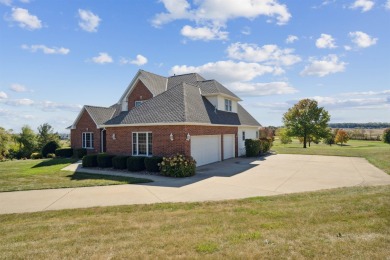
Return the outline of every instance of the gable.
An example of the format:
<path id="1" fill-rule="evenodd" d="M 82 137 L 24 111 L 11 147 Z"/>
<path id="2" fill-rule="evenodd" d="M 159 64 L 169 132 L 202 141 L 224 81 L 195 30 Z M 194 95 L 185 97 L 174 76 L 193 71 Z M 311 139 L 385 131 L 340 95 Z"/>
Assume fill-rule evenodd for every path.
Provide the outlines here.
<path id="1" fill-rule="evenodd" d="M 96 123 L 92 118 L 84 106 L 72 126 L 71 129 L 74 129 L 79 128 L 77 129 L 84 128 L 88 128 L 92 127 L 97 128 L 97 124 Z"/>
<path id="2" fill-rule="evenodd" d="M 145 101 L 149 99 L 153 98 L 153 94 L 150 91 L 141 80 L 139 80 L 129 94 L 127 100 L 127 106 L 128 110 L 130 110 L 135 107 L 135 102 L 138 101 Z"/>

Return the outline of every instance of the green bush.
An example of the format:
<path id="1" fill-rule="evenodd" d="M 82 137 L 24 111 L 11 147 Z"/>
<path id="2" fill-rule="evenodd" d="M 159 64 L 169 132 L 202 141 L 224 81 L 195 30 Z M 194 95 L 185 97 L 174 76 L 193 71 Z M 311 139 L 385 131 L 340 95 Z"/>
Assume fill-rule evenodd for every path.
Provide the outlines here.
<path id="1" fill-rule="evenodd" d="M 47 157 L 47 154 L 51 153 L 55 153 L 56 149 L 60 147 L 59 144 L 55 141 L 51 141 L 47 143 L 43 146 L 43 147 L 41 152 L 43 157 Z"/>
<path id="2" fill-rule="evenodd" d="M 261 146 L 260 140 L 256 139 L 257 140 L 247 139 L 245 141 L 246 157 L 254 157 L 258 156 L 260 152 Z"/>
<path id="3" fill-rule="evenodd" d="M 145 170 L 145 166 L 144 161 L 145 157 L 139 156 L 129 156 L 127 160 L 127 169 L 134 172 L 141 171 Z"/>
<path id="4" fill-rule="evenodd" d="M 32 159 L 42 159 L 42 157 L 41 153 L 35 152 L 31 154 L 30 157 Z"/>
<path id="5" fill-rule="evenodd" d="M 196 169 L 196 161 L 191 157 L 185 157 L 184 155 L 178 154 L 176 156 L 172 156 L 167 158 L 165 156 L 160 164 L 159 164 L 161 172 L 162 175 L 172 177 L 187 177 L 195 175 Z"/>
<path id="6" fill-rule="evenodd" d="M 79 149 L 74 149 L 73 154 L 73 156 L 79 159 L 80 159 L 87 155 L 87 150 L 84 148 L 77 148 Z"/>
<path id="7" fill-rule="evenodd" d="M 85 155 L 82 160 L 82 166 L 85 167 L 97 167 L 98 163 L 97 165 L 97 154 L 92 154 L 90 155 Z"/>
<path id="8" fill-rule="evenodd" d="M 56 155 L 53 153 L 49 153 L 49 155 L 48 153 L 46 157 L 49 158 L 56 158 Z"/>
<path id="9" fill-rule="evenodd" d="M 59 148 L 55 150 L 55 154 L 57 157 L 61 157 L 68 158 L 73 156 L 73 149 L 69 147 L 65 148 Z"/>
<path id="10" fill-rule="evenodd" d="M 112 159 L 112 164 L 114 169 L 126 169 L 127 167 L 127 159 L 130 157 L 128 156 L 114 156 Z"/>
<path id="11" fill-rule="evenodd" d="M 160 171 L 159 166 L 163 159 L 162 157 L 152 156 L 154 157 L 146 157 L 144 161 L 146 170 L 149 172 L 158 172 Z"/>
<path id="12" fill-rule="evenodd" d="M 106 153 L 102 153 L 97 155 L 97 163 L 98 167 L 103 168 L 109 168 L 113 166 L 112 164 L 112 160 L 115 155 L 105 154 Z"/>
<path id="13" fill-rule="evenodd" d="M 273 144 L 272 138 L 261 138 L 259 139 L 260 141 L 260 153 L 267 153 L 269 151 Z"/>
<path id="14" fill-rule="evenodd" d="M 388 128 L 384 130 L 383 133 L 382 138 L 383 142 L 390 144 L 390 128 Z"/>

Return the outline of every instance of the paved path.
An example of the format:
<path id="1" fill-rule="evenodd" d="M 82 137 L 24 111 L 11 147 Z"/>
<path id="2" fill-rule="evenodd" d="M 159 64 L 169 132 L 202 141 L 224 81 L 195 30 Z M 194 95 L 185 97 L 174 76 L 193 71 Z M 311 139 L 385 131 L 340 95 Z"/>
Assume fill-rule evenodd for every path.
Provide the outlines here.
<path id="1" fill-rule="evenodd" d="M 0 214 L 78 208 L 119 205 L 142 204 L 165 202 L 187 202 L 236 199 L 257 196 L 268 196 L 291 193 L 352 186 L 381 185 L 390 184 L 390 176 L 372 165 L 362 158 L 301 155 L 273 155 L 257 160 L 242 158 L 230 159 L 222 162 L 199 167 L 197 175 L 190 178 L 177 179 L 157 176 L 134 175 L 132 176 L 154 179 L 152 183 L 136 185 L 118 185 L 98 187 L 71 188 L 0 193 Z M 77 165 L 72 165 L 73 169 L 77 169 Z M 82 167 L 80 171 L 88 171 Z"/>

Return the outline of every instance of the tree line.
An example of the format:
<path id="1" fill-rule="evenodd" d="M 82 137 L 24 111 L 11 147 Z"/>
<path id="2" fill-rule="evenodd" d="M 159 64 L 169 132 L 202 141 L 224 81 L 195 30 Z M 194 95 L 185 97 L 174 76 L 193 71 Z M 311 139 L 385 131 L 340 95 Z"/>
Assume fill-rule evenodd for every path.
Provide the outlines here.
<path id="1" fill-rule="evenodd" d="M 388 128 L 390 127 L 390 123 L 380 122 L 371 122 L 367 123 L 328 123 L 329 127 L 334 128 L 362 128 L 375 129 Z"/>

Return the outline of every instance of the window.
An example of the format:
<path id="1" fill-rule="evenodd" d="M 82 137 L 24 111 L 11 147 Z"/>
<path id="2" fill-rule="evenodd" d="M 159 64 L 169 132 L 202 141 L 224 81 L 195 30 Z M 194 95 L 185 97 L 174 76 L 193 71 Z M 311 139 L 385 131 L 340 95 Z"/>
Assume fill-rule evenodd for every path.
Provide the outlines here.
<path id="1" fill-rule="evenodd" d="M 135 107 L 141 106 L 140 105 L 144 102 L 142 101 L 135 101 Z"/>
<path id="2" fill-rule="evenodd" d="M 137 155 L 150 156 L 152 155 L 152 133 L 142 132 L 133 132 L 133 155 Z"/>
<path id="3" fill-rule="evenodd" d="M 228 99 L 225 99 L 225 111 L 232 111 L 232 101 Z"/>
<path id="4" fill-rule="evenodd" d="M 245 131 L 243 131 L 242 134 L 242 140 L 245 141 Z"/>
<path id="5" fill-rule="evenodd" d="M 82 135 L 82 148 L 93 149 L 94 147 L 94 134 L 91 132 L 83 132 Z"/>
<path id="6" fill-rule="evenodd" d="M 256 139 L 260 138 L 259 137 L 259 131 L 256 131 Z"/>

